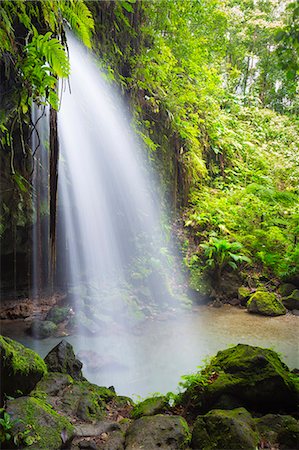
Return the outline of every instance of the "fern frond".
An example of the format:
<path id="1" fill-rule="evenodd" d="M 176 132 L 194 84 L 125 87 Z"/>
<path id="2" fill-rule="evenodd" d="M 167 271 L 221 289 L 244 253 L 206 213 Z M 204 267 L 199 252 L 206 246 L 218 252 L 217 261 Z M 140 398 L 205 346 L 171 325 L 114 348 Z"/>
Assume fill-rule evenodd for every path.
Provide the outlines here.
<path id="1" fill-rule="evenodd" d="M 87 47 L 91 48 L 91 36 L 94 29 L 94 23 L 91 12 L 86 5 L 83 0 L 70 0 L 65 2 L 61 2 L 61 5 L 60 5 L 63 17 L 67 20 L 71 28 L 74 32 L 82 41 Z"/>

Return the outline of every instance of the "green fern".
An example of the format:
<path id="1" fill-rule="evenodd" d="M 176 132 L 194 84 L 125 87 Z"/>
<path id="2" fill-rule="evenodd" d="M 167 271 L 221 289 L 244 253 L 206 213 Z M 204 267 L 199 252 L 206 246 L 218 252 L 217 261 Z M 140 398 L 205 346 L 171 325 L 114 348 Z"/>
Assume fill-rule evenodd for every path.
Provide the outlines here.
<path id="1" fill-rule="evenodd" d="M 61 2 L 60 6 L 62 13 L 63 17 L 68 21 L 70 26 L 74 32 L 82 41 L 87 47 L 91 48 L 91 36 L 94 29 L 94 23 L 91 12 L 83 1 L 77 0 L 70 0 L 65 2 Z"/>

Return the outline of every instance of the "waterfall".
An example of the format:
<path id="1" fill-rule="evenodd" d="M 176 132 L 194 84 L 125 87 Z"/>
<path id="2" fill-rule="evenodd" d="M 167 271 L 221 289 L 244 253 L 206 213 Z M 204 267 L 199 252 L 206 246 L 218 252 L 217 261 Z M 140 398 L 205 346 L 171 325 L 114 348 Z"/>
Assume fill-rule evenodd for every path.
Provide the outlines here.
<path id="1" fill-rule="evenodd" d="M 58 237 L 58 269 L 63 275 L 66 290 L 75 312 L 74 321 L 75 333 L 80 336 L 75 343 L 76 348 L 90 353 L 90 338 L 92 337 L 93 352 L 101 348 L 106 354 L 106 362 L 115 363 L 110 354 L 116 351 L 118 364 L 130 361 L 130 372 L 136 374 L 137 367 L 136 352 L 141 351 L 130 347 L 129 331 L 155 310 L 168 309 L 178 304 L 173 294 L 171 256 L 161 225 L 161 214 L 155 178 L 147 166 L 146 153 L 132 128 L 129 110 L 123 101 L 120 92 L 105 80 L 105 74 L 99 69 L 95 60 L 73 36 L 67 35 L 71 67 L 71 75 L 69 81 L 62 89 L 61 95 L 62 99 L 58 117 L 60 151 L 58 197 L 59 210 Z M 90 359 L 97 358 L 94 353 Z"/>

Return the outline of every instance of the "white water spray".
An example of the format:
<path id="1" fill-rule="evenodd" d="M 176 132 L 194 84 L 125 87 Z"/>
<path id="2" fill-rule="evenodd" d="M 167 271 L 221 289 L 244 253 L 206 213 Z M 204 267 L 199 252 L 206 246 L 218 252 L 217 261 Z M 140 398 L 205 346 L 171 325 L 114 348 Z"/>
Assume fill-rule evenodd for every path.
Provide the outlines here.
<path id="1" fill-rule="evenodd" d="M 94 335 L 94 348 L 103 350 L 104 339 L 109 336 L 113 339 L 106 342 L 105 361 L 113 366 L 115 359 L 110 352 L 117 352 L 117 364 L 123 366 L 124 359 L 128 363 L 131 374 L 135 376 L 138 369 L 137 350 L 130 347 L 128 331 L 155 305 L 159 307 L 171 304 L 174 298 L 169 289 L 170 272 L 168 265 L 169 257 L 160 224 L 160 212 L 149 174 L 144 164 L 145 155 L 130 125 L 130 117 L 119 93 L 108 84 L 94 61 L 86 51 L 72 36 L 68 36 L 71 66 L 70 89 L 66 87 L 62 93 L 62 103 L 58 118 L 61 155 L 59 165 L 59 184 L 58 199 L 62 207 L 61 222 L 67 245 L 60 253 L 65 253 L 66 276 L 68 289 L 76 310 L 77 328 L 81 336 L 77 346 L 84 350 L 83 358 L 90 349 L 82 336 L 86 332 Z M 97 358 L 93 352 L 91 359 Z"/>

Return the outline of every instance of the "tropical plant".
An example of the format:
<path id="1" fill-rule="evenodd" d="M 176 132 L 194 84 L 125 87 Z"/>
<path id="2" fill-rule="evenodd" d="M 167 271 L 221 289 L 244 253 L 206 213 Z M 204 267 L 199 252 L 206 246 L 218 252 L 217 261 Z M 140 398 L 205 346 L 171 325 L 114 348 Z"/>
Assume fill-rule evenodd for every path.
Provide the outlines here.
<path id="1" fill-rule="evenodd" d="M 243 245 L 238 242 L 230 242 L 225 239 L 220 239 L 216 237 L 212 236 L 207 242 L 200 244 L 204 251 L 206 266 L 212 273 L 215 277 L 215 281 L 219 284 L 223 270 L 229 265 L 233 270 L 237 270 L 238 264 L 245 262 L 250 263 L 251 261 L 243 252 Z"/>

